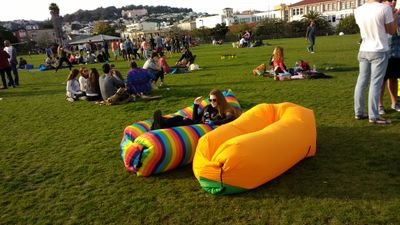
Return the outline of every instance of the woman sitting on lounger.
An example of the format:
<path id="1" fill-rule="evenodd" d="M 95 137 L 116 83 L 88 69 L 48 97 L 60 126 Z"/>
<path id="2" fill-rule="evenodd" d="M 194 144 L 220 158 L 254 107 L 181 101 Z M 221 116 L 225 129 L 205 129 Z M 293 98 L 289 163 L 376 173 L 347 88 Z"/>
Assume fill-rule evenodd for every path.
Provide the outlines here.
<path id="1" fill-rule="evenodd" d="M 191 119 L 180 116 L 176 116 L 171 118 L 163 118 L 160 110 L 155 111 L 154 114 L 153 123 L 151 129 L 153 130 L 173 127 L 178 126 L 182 126 L 205 123 L 211 125 L 221 125 L 232 121 L 237 118 L 240 114 L 240 112 L 237 112 L 226 100 L 223 94 L 220 90 L 214 89 L 209 93 L 209 98 L 210 104 L 204 107 L 204 109 L 199 112 L 199 106 L 203 99 L 201 96 L 194 99 L 193 114 Z"/>

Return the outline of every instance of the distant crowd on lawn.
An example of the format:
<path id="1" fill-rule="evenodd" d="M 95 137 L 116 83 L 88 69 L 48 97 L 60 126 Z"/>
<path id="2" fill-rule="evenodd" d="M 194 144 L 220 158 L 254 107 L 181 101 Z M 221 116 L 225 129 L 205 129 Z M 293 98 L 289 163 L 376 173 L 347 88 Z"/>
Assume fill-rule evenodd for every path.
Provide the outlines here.
<path id="1" fill-rule="evenodd" d="M 45 50 L 46 54 L 45 64 L 43 70 L 55 69 L 57 71 L 62 67 L 64 63 L 71 69 L 72 65 L 83 64 L 104 63 L 109 62 L 111 57 L 117 62 L 121 56 L 124 61 L 139 60 L 146 60 L 150 58 L 152 52 L 165 52 L 169 55 L 183 51 L 183 49 L 188 49 L 192 46 L 196 46 L 197 42 L 193 41 L 190 35 L 184 35 L 180 38 L 177 36 L 171 37 L 164 37 L 157 33 L 158 34 L 147 36 L 142 35 L 136 38 L 132 38 L 128 37 L 122 40 L 113 40 L 109 41 L 93 42 L 90 40 L 86 43 L 73 46 L 74 45 L 65 44 L 55 45 L 50 47 Z"/>

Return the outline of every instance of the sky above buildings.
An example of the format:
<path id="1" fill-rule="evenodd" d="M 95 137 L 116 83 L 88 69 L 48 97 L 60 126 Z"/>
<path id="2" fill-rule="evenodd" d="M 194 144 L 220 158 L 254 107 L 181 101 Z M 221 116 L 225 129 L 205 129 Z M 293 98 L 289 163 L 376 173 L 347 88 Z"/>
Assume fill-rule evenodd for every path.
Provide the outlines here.
<path id="1" fill-rule="evenodd" d="M 191 8 L 196 12 L 206 12 L 212 14 L 218 14 L 222 13 L 222 9 L 228 7 L 233 8 L 234 12 L 248 10 L 256 10 L 265 11 L 271 9 L 275 6 L 282 3 L 289 4 L 301 1 L 299 0 L 82 0 L 9 0 L 6 4 L 2 4 L 2 8 L 4 8 L 0 14 L 0 21 L 8 21 L 20 19 L 31 20 L 46 20 L 50 18 L 50 14 L 48 8 L 51 3 L 55 3 L 60 7 L 60 15 L 71 14 L 80 9 L 85 10 L 91 10 L 102 7 L 114 6 L 118 8 L 129 5 L 145 5 L 154 6 L 161 5 L 173 7 L 187 8 Z"/>

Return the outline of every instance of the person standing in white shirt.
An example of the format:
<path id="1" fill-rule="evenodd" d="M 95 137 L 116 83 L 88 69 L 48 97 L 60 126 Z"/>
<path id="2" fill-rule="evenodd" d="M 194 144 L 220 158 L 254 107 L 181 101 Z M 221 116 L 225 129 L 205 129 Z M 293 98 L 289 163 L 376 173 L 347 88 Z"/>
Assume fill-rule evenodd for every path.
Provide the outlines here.
<path id="1" fill-rule="evenodd" d="M 18 63 L 17 58 L 17 53 L 15 47 L 14 47 L 11 45 L 9 40 L 5 40 L 4 43 L 4 51 L 6 51 L 10 56 L 9 61 L 14 77 L 14 84 L 17 86 L 19 86 L 19 76 L 17 67 Z M 9 86 L 13 85 L 9 82 L 8 85 Z"/>
<path id="2" fill-rule="evenodd" d="M 354 101 L 355 119 L 364 119 L 369 118 L 369 122 L 372 124 L 390 124 L 390 121 L 380 117 L 378 112 L 379 98 L 381 89 L 389 58 L 389 47 L 387 34 L 394 34 L 396 30 L 398 14 L 393 12 L 391 7 L 376 0 L 369 0 L 368 2 L 356 9 L 355 14 L 356 23 L 359 27 L 362 40 L 358 54 L 359 68 L 359 74 L 356 85 L 354 95 Z M 368 83 L 370 83 L 368 101 L 368 117 L 364 113 L 364 97 Z"/>

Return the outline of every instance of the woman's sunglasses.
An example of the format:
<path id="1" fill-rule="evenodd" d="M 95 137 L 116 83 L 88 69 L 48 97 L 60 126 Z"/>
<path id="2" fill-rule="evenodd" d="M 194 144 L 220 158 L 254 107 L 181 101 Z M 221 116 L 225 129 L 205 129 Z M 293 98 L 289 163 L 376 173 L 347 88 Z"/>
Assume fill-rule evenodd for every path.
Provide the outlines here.
<path id="1" fill-rule="evenodd" d="M 213 99 L 209 98 L 209 101 L 212 102 L 217 102 L 217 99 Z"/>

